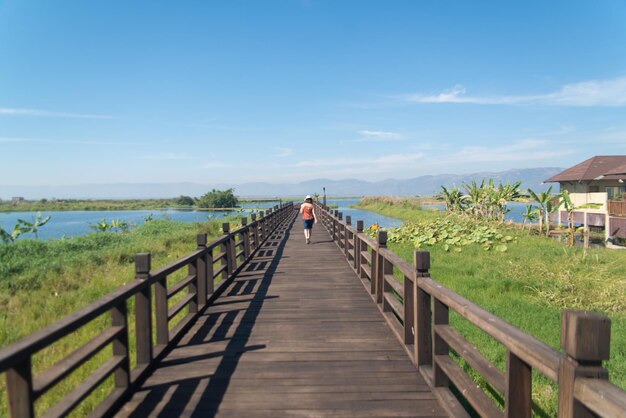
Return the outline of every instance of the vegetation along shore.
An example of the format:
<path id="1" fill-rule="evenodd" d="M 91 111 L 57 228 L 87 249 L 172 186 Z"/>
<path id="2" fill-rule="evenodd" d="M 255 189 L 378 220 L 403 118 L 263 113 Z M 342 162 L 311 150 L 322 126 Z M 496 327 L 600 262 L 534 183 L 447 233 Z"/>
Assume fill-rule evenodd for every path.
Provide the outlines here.
<path id="1" fill-rule="evenodd" d="M 163 266 L 196 249 L 196 234 L 207 233 L 209 241 L 221 236 L 221 223 L 231 221 L 236 228 L 240 218 L 226 218 L 218 220 L 199 223 L 177 222 L 166 220 L 151 220 L 133 230 L 122 232 L 95 232 L 87 235 L 66 239 L 48 240 L 26 239 L 0 245 L 0 347 L 5 346 L 39 330 L 61 318 L 84 307 L 133 279 L 134 275 L 134 255 L 140 252 L 151 252 L 153 266 Z M 33 365 L 35 372 L 45 369 L 68 354 L 79 344 L 87 341 L 108 325 L 106 315 L 33 357 Z M 37 402 L 37 412 L 45 411 L 98 366 L 99 357 L 74 373 Z M 97 391 L 80 406 L 77 413 L 84 416 L 101 400 L 103 391 Z M 6 397 L 0 397 L 0 416 L 7 416 Z M 0 391 L 6 391 L 3 379 L 0 383 Z M 104 387 L 109 389 L 113 383 L 107 380 Z M 178 275 L 170 280 L 179 280 Z M 131 321 L 131 333 L 134 326 Z"/>
<path id="2" fill-rule="evenodd" d="M 626 264 L 626 252 L 573 247 L 538 234 L 537 228 L 530 230 L 498 221 L 479 221 L 461 213 L 448 213 L 424 209 L 415 199 L 365 198 L 356 206 L 361 209 L 371 210 L 407 221 L 402 227 L 388 231 L 390 249 L 410 263 L 415 248 L 431 251 L 431 275 L 437 281 L 466 298 L 538 339 L 557 349 L 560 343 L 560 312 L 565 309 L 580 309 L 596 311 L 611 318 L 611 357 L 608 365 L 610 380 L 626 390 L 626 276 L 623 269 Z M 506 362 L 505 352 L 501 346 L 456 315 L 451 315 L 451 321 L 490 360 L 503 370 Z M 542 376 L 533 376 L 533 397 L 538 400 L 537 413 L 542 411 L 548 416 L 556 416 L 556 388 Z M 474 230 L 482 230 L 485 236 L 473 237 L 461 227 L 471 221 Z M 486 383 L 474 374 L 479 385 L 486 388 Z M 451 230 L 461 231 L 460 235 L 454 236 Z"/>

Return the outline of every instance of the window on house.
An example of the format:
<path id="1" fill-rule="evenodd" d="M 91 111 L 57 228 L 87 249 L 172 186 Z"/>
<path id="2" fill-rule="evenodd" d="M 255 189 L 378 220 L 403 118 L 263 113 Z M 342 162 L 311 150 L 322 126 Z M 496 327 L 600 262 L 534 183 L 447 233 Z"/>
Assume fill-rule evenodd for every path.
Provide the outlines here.
<path id="1" fill-rule="evenodd" d="M 599 186 L 589 186 L 588 191 L 590 193 L 594 193 L 599 192 Z"/>
<path id="2" fill-rule="evenodd" d="M 610 200 L 621 200 L 623 194 L 626 193 L 626 186 L 614 186 L 610 187 L 606 187 L 607 197 Z"/>

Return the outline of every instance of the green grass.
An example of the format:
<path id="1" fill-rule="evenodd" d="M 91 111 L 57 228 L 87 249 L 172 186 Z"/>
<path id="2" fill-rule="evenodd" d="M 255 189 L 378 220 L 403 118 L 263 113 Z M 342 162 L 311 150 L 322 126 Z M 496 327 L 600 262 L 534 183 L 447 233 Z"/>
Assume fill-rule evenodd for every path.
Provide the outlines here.
<path id="1" fill-rule="evenodd" d="M 30 334 L 95 301 L 134 278 L 134 254 L 141 252 L 151 252 L 153 268 L 158 268 L 179 258 L 196 249 L 196 234 L 209 233 L 209 242 L 221 234 L 220 228 L 222 220 L 203 223 L 187 223 L 164 220 L 155 220 L 125 234 L 105 233 L 96 233 L 74 238 L 44 241 L 32 240 L 20 240 L 10 244 L 0 244 L 0 347 L 4 347 Z M 33 357 L 33 367 L 35 374 L 50 366 L 93 337 L 109 325 L 109 315 L 103 315 L 78 331 L 64 338 Z M 95 359 L 77 370 L 50 392 L 37 401 L 37 411 L 44 411 L 59 400 L 101 364 L 110 354 L 110 348 L 106 348 Z M 113 386 L 110 378 L 76 410 L 75 416 L 86 416 Z M 3 378 L 0 383 L 0 416 L 7 416 L 7 404 L 5 383 Z M 131 352 L 134 352 L 133 299 L 128 302 Z M 167 279 L 170 284 L 187 275 L 186 268 Z M 178 299 L 171 299 L 170 306 L 176 303 Z M 184 298 L 184 291 L 177 297 Z M 184 309 L 175 322 L 184 314 Z"/>
<path id="2" fill-rule="evenodd" d="M 79 210 L 92 211 L 123 210 L 144 210 L 170 208 L 175 208 L 188 209 L 192 207 L 177 204 L 175 199 L 110 199 L 105 200 L 77 199 L 69 199 L 49 200 L 43 199 L 41 200 L 26 200 L 15 204 L 10 201 L 0 202 L 0 212 L 31 211 L 75 211 Z"/>
<path id="3" fill-rule="evenodd" d="M 383 198 L 367 197 L 362 199 L 359 203 L 353 206 L 360 209 L 373 211 L 381 214 L 403 220 L 415 220 L 417 215 L 422 220 L 431 220 L 441 215 L 439 211 L 422 207 L 419 201 L 414 199 Z"/>
<path id="4" fill-rule="evenodd" d="M 507 253 L 486 252 L 478 245 L 465 246 L 460 253 L 444 251 L 441 245 L 422 248 L 431 251 L 431 274 L 433 279 L 494 314 L 554 348 L 559 350 L 560 326 L 560 311 L 566 309 L 589 309 L 606 315 L 612 320 L 611 357 L 606 364 L 611 382 L 626 390 L 626 296 L 626 272 L 626 252 L 601 249 L 584 250 L 580 248 L 570 248 L 550 239 L 529 235 L 528 231 L 508 227 L 507 233 L 517 237 L 516 241 L 509 244 Z M 451 315 L 451 323 L 491 361 L 504 371 L 506 352 L 501 345 L 457 315 Z M 387 215 L 414 221 L 429 221 L 434 216 L 445 216 L 441 213 L 434 213 L 392 202 L 370 200 L 365 207 Z M 533 393 L 536 415 L 556 416 L 556 389 L 545 377 L 533 375 Z M 410 244 L 390 244 L 391 250 L 411 263 L 414 249 Z M 478 384 L 485 385 L 481 379 L 477 378 Z"/>

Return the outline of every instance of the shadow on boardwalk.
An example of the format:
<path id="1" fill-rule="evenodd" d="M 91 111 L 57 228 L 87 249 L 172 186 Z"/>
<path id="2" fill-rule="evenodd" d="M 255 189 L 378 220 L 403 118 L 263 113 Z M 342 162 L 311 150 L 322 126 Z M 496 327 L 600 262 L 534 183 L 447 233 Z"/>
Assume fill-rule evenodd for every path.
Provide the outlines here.
<path id="1" fill-rule="evenodd" d="M 192 417 L 231 416 L 235 417 L 320 416 L 446 416 L 434 396 L 386 325 L 382 316 L 326 232 L 320 227 L 314 231 L 313 245 L 306 245 L 300 233 L 289 234 L 294 223 L 292 219 L 266 243 L 222 295 L 206 311 L 119 413 L 119 417 Z"/>

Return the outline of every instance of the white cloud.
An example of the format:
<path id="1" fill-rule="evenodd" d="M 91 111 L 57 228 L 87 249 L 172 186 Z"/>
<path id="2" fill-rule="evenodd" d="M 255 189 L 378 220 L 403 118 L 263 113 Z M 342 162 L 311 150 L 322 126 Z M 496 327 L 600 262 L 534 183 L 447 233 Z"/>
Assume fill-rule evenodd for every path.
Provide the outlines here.
<path id="1" fill-rule="evenodd" d="M 626 76 L 617 79 L 607 80 L 594 80 L 565 85 L 557 92 L 535 95 L 503 96 L 467 96 L 465 87 L 459 84 L 438 94 L 430 95 L 416 94 L 405 97 L 406 101 L 418 103 L 457 103 L 498 105 L 527 104 L 539 104 L 544 105 L 588 107 L 593 106 L 626 106 Z"/>
<path id="2" fill-rule="evenodd" d="M 92 119 L 115 119 L 115 117 L 107 115 L 85 114 L 61 112 L 37 109 L 11 108 L 4 108 L 0 107 L 0 115 L 17 116 L 28 116 L 51 117 L 79 118 Z"/>
<path id="3" fill-rule="evenodd" d="M 401 139 L 401 135 L 395 132 L 375 131 L 366 130 L 362 130 L 358 132 L 366 138 L 385 141 Z"/>
<path id="4" fill-rule="evenodd" d="M 279 153 L 275 154 L 275 157 L 287 157 L 293 155 L 293 150 L 289 148 L 279 147 L 274 147 L 274 149 Z"/>
<path id="5" fill-rule="evenodd" d="M 569 148 L 565 148 L 549 141 L 536 139 L 526 139 L 521 141 L 507 145 L 497 147 L 477 146 L 472 146 L 464 147 L 455 153 L 445 157 L 428 159 L 438 165 L 455 165 L 467 163 L 485 163 L 504 162 L 531 161 L 555 159 L 564 156 L 573 154 L 578 151 Z"/>
<path id="6" fill-rule="evenodd" d="M 163 153 L 159 154 L 151 155 L 146 155 L 140 158 L 143 158 L 141 159 L 154 160 L 190 160 L 194 158 L 188 155 L 183 154 L 167 153 Z"/>

